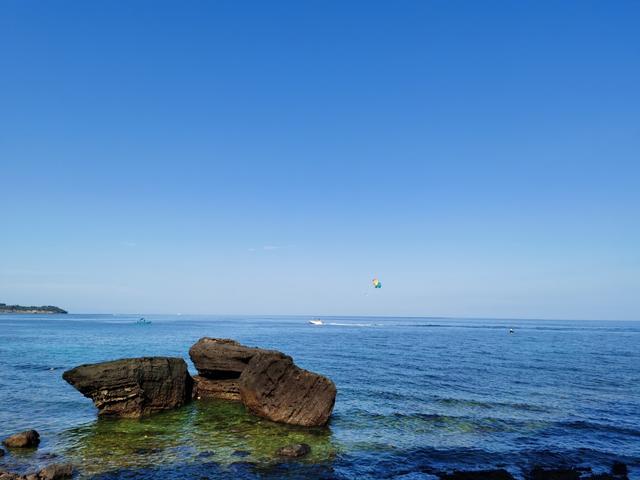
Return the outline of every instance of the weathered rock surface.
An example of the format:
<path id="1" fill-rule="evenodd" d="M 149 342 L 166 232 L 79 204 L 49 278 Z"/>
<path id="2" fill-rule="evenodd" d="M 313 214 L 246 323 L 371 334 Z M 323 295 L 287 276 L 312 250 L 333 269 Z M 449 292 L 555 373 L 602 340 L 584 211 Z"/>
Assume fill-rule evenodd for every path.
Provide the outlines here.
<path id="1" fill-rule="evenodd" d="M 249 362 L 256 354 L 263 352 L 280 353 L 258 348 L 253 348 L 244 346 L 234 340 L 203 337 L 189 349 L 189 354 L 191 359 L 201 376 L 211 379 L 235 379 L 239 378 Z"/>
<path id="2" fill-rule="evenodd" d="M 296 458 L 302 457 L 310 453 L 311 447 L 307 444 L 303 443 L 299 444 L 289 445 L 281 448 L 276 451 L 276 455 L 283 457 Z"/>
<path id="3" fill-rule="evenodd" d="M 70 464 L 54 464 L 48 466 L 41 470 L 38 474 L 38 478 L 41 480 L 59 480 L 69 478 L 71 478 L 73 474 L 73 466 Z"/>
<path id="4" fill-rule="evenodd" d="M 30 430 L 22 432 L 10 436 L 3 441 L 4 445 L 10 448 L 34 448 L 38 446 L 40 442 L 40 438 L 39 433 L 35 430 Z"/>
<path id="5" fill-rule="evenodd" d="M 223 399 L 243 402 L 249 411 L 274 421 L 306 426 L 317 426 L 326 424 L 333 408 L 336 394 L 335 385 L 328 378 L 297 368 L 291 358 L 278 351 L 247 347 L 233 340 L 204 337 L 191 347 L 189 354 L 199 373 L 194 379 L 193 397 L 197 399 Z"/>
<path id="6" fill-rule="evenodd" d="M 36 473 L 32 473 L 27 475 L 22 475 L 9 472 L 0 471 L 0 480 L 62 480 L 72 478 L 73 472 L 73 466 L 69 464 L 54 464 L 46 467 Z"/>
<path id="7" fill-rule="evenodd" d="M 182 358 L 159 357 L 143 357 L 126 359 L 94 364 L 83 365 L 64 372 L 63 378 L 83 394 L 93 400 L 100 416 L 115 417 L 136 418 L 161 411 L 182 406 L 191 399 L 192 380 L 187 370 L 186 362 Z"/>
<path id="8" fill-rule="evenodd" d="M 193 377 L 194 384 L 193 387 L 193 398 L 198 399 L 220 399 L 234 401 L 240 401 L 240 394 L 238 380 L 236 379 L 209 379 L 199 375 Z"/>
<path id="9" fill-rule="evenodd" d="M 333 382 L 326 377 L 301 369 L 295 365 L 290 357 L 278 352 L 262 352 L 253 356 L 241 376 L 239 382 L 241 400 L 251 412 L 274 421 L 305 426 L 320 426 L 326 424 L 332 412 L 336 395 L 336 388 Z"/>

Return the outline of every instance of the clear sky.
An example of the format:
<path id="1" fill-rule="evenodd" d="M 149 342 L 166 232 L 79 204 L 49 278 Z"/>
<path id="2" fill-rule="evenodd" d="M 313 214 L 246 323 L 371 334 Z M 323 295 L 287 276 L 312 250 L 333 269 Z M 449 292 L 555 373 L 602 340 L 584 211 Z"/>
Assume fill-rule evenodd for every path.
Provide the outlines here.
<path id="1" fill-rule="evenodd" d="M 0 303 L 55 304 L 75 312 L 430 315 L 640 320 L 640 1 L 279 1 L 1 1 L 0 7 Z M 382 290 L 370 288 L 374 275 L 382 280 Z"/>

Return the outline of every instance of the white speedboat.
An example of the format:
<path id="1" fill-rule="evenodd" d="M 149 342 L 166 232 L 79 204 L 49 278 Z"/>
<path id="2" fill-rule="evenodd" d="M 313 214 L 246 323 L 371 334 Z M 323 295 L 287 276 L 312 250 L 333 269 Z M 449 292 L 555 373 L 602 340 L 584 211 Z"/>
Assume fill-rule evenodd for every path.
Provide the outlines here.
<path id="1" fill-rule="evenodd" d="M 323 325 L 323 321 L 319 319 L 311 319 L 313 320 L 309 320 L 309 323 L 313 325 Z"/>

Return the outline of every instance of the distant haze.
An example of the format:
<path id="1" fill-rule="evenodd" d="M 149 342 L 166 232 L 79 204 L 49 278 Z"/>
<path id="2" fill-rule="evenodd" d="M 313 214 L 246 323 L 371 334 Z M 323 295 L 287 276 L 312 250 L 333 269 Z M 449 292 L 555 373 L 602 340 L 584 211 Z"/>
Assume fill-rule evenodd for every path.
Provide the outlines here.
<path id="1" fill-rule="evenodd" d="M 59 306 L 71 312 L 116 312 L 513 317 L 640 320 L 640 35 L 638 2 L 246 2 L 14 2 L 0 6 L 0 45 L 4 45 L 0 87 L 0 303 Z M 382 281 L 382 289 L 371 288 L 374 276 Z"/>

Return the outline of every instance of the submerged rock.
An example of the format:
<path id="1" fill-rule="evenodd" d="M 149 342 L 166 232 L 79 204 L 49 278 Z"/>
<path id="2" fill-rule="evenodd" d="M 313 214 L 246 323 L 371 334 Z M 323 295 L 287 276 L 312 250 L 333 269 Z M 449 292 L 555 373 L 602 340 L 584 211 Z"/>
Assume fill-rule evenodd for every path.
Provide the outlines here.
<path id="1" fill-rule="evenodd" d="M 513 480 L 514 478 L 509 472 L 503 469 L 496 469 L 494 470 L 466 471 L 455 471 L 451 473 L 441 475 L 439 479 L 446 480 Z"/>
<path id="2" fill-rule="evenodd" d="M 42 469 L 38 472 L 25 475 L 22 475 L 15 473 L 0 471 L 0 480 L 62 480 L 72 478 L 73 474 L 73 466 L 70 464 L 52 464 Z"/>
<path id="3" fill-rule="evenodd" d="M 5 455 L 5 451 L 1 448 L 0 449 L 0 458 L 4 456 Z"/>
<path id="4" fill-rule="evenodd" d="M 336 395 L 336 388 L 333 382 L 326 377 L 301 369 L 295 365 L 290 357 L 278 352 L 268 352 L 255 355 L 244 370 L 239 380 L 240 394 L 243 403 L 251 412 L 274 421 L 305 426 L 320 426 L 326 424 L 332 412 Z"/>
<path id="5" fill-rule="evenodd" d="M 201 376 L 211 379 L 235 379 L 239 378 L 249 362 L 257 354 L 263 352 L 274 352 L 258 348 L 247 347 L 234 340 L 203 337 L 189 349 L 189 354 L 191 359 Z"/>
<path id="6" fill-rule="evenodd" d="M 14 473 L 3 471 L 0 470 L 0 480 L 21 480 L 27 478 L 25 477 Z"/>
<path id="7" fill-rule="evenodd" d="M 540 467 L 535 467 L 530 473 L 528 477 L 529 480 L 579 480 L 581 476 L 580 470 L 573 468 L 549 469 L 544 469 Z"/>
<path id="8" fill-rule="evenodd" d="M 283 457 L 296 458 L 302 457 L 310 453 L 311 447 L 307 444 L 303 443 L 299 444 L 289 445 L 281 448 L 276 451 L 276 455 Z"/>
<path id="9" fill-rule="evenodd" d="M 70 464 L 54 464 L 46 467 L 41 470 L 38 474 L 39 480 L 60 480 L 64 479 L 71 478 L 73 474 L 73 466 Z"/>
<path id="10" fill-rule="evenodd" d="M 611 474 L 615 476 L 627 477 L 628 473 L 628 469 L 627 465 L 621 462 L 617 461 L 613 463 L 611 470 Z"/>
<path id="11" fill-rule="evenodd" d="M 242 458 L 250 456 L 252 454 L 248 451 L 244 450 L 235 450 L 231 455 L 236 457 L 240 457 Z"/>
<path id="12" fill-rule="evenodd" d="M 161 411 L 182 406 L 191 399 L 192 380 L 187 370 L 186 362 L 182 358 L 159 357 L 140 357 L 80 366 L 64 372 L 63 378 L 83 394 L 92 399 L 99 411 L 98 415 L 108 417 L 136 418 Z"/>
<path id="13" fill-rule="evenodd" d="M 210 458 L 214 456 L 216 452 L 212 451 L 208 450 L 209 451 L 205 451 L 198 453 L 197 458 Z"/>
<path id="14" fill-rule="evenodd" d="M 234 401 L 240 401 L 240 394 L 238 380 L 236 379 L 209 379 L 199 375 L 193 377 L 194 384 L 193 387 L 193 398 L 198 399 L 220 399 Z"/>
<path id="15" fill-rule="evenodd" d="M 40 438 L 39 433 L 35 430 L 30 430 L 22 432 L 10 436 L 3 441 L 4 445 L 10 448 L 34 448 L 38 446 L 40 442 Z"/>

